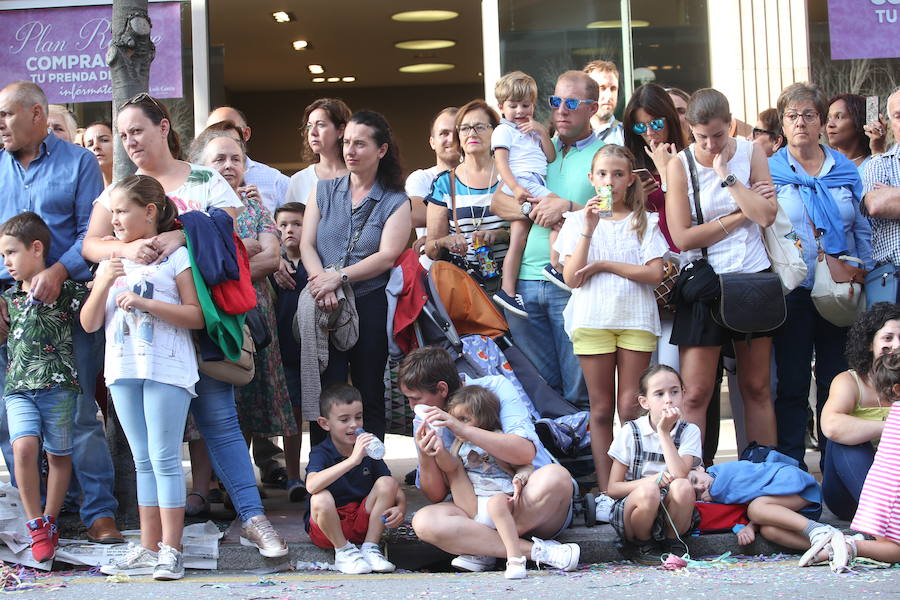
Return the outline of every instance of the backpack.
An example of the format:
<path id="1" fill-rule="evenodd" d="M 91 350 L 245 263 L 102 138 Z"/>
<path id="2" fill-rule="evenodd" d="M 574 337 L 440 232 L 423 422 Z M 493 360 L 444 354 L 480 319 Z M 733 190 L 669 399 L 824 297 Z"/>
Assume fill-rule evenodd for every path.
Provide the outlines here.
<path id="1" fill-rule="evenodd" d="M 590 442 L 589 419 L 590 415 L 588 411 L 583 411 L 554 418 L 544 418 L 536 421 L 534 427 L 541 442 L 547 449 L 571 475 L 576 481 L 581 489 L 588 490 L 596 485 L 595 468 Z"/>

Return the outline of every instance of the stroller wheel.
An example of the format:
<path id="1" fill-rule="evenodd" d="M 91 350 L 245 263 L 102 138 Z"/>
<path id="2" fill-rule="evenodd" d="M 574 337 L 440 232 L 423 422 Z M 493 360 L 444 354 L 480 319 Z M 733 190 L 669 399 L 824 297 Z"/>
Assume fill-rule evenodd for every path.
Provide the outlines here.
<path id="1" fill-rule="evenodd" d="M 584 511 L 584 515 L 585 525 L 590 528 L 596 524 L 596 500 L 593 494 L 587 493 L 582 498 L 582 504 Z"/>

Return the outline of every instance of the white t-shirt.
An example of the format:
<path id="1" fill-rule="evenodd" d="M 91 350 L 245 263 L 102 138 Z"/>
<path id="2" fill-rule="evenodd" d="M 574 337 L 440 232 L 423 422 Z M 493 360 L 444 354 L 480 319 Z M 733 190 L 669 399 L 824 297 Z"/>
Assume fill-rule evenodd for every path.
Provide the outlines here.
<path id="1" fill-rule="evenodd" d="M 506 148 L 509 152 L 508 158 L 510 170 L 517 178 L 526 173 L 535 173 L 543 177 L 547 175 L 547 159 L 541 147 L 540 135 L 535 132 L 522 133 L 513 122 L 501 118 L 501 121 L 494 130 L 491 137 L 491 150 L 498 148 Z"/>
<path id="2" fill-rule="evenodd" d="M 565 330 L 571 336 L 577 328 L 642 330 L 658 337 L 661 332 L 658 310 L 652 285 L 636 282 L 612 273 L 604 272 L 593 275 L 581 287 L 573 289 L 568 303 L 563 312 Z M 632 212 L 626 218 L 617 220 L 600 219 L 591 239 L 587 259 L 588 263 L 600 260 L 616 261 L 636 265 L 644 265 L 652 260 L 666 255 L 669 248 L 658 226 L 658 213 L 648 213 L 646 230 L 641 241 L 632 227 Z M 584 227 L 584 210 L 565 213 L 565 221 L 559 233 L 554 247 L 563 262 L 574 253 Z"/>
<path id="3" fill-rule="evenodd" d="M 430 193 L 435 179 L 444 169 L 436 165 L 427 169 L 420 169 L 413 172 L 408 176 L 405 185 L 405 190 L 407 195 L 411 200 L 416 197 L 421 198 L 423 203 Z M 428 270 L 433 262 L 432 260 L 423 253 L 419 259 L 424 269 Z M 427 235 L 427 227 L 415 227 L 417 239 Z"/>
<path id="4" fill-rule="evenodd" d="M 708 261 L 717 274 L 734 273 L 755 273 L 766 269 L 771 265 L 762 240 L 760 226 L 748 220 L 741 225 L 731 229 L 726 237 L 708 247 Z M 714 169 L 696 162 L 695 144 L 691 144 L 690 149 L 694 156 L 697 169 L 701 210 L 706 224 L 735 212 L 739 208 L 728 188 L 721 187 L 721 179 Z M 728 170 L 745 186 L 750 187 L 751 161 L 753 144 L 743 139 L 736 139 L 737 147 L 734 155 L 728 163 Z M 698 223 L 694 202 L 690 171 L 684 151 L 677 154 L 686 175 L 692 227 Z M 683 250 L 680 255 L 681 264 L 685 265 L 702 256 L 701 249 Z"/>
<path id="5" fill-rule="evenodd" d="M 301 170 L 291 176 L 287 191 L 285 198 L 285 203 L 290 202 L 297 202 L 306 205 L 310 195 L 315 188 L 319 179 L 315 170 L 315 164 L 312 164 Z"/>
<path id="6" fill-rule="evenodd" d="M 188 329 L 174 326 L 144 311 L 126 311 L 116 306 L 116 297 L 127 289 L 144 297 L 174 304 L 182 304 L 176 283 L 176 276 L 191 267 L 187 248 L 180 247 L 160 264 L 144 265 L 122 258 L 126 274 L 115 281 L 108 294 L 105 321 L 106 346 L 104 368 L 107 385 L 122 379 L 147 379 L 184 388 L 194 395 L 194 384 L 199 380 L 195 351 Z"/>
<path id="7" fill-rule="evenodd" d="M 236 208 L 239 214 L 245 208 L 243 203 L 225 179 L 216 170 L 198 164 L 188 163 L 191 169 L 189 174 L 184 183 L 174 190 L 166 190 L 166 194 L 178 208 L 179 214 L 193 210 L 207 211 L 209 207 L 226 208 Z M 109 210 L 109 185 L 95 201 Z"/>
<path id="8" fill-rule="evenodd" d="M 630 469 L 634 455 L 635 446 L 631 427 L 626 423 L 616 433 L 607 455 L 613 459 L 625 465 Z M 698 427 L 692 423 L 687 423 L 681 437 L 677 453 L 681 456 L 693 456 L 695 465 L 699 464 L 702 457 L 701 435 Z M 663 451 L 660 443 L 659 434 L 650 426 L 649 416 L 645 415 L 634 421 L 638 426 L 641 437 L 644 452 L 650 452 L 662 455 Z M 667 469 L 664 461 L 648 460 L 644 462 L 641 477 L 657 474 Z M 678 425 L 677 421 L 672 430 L 673 435 Z"/>

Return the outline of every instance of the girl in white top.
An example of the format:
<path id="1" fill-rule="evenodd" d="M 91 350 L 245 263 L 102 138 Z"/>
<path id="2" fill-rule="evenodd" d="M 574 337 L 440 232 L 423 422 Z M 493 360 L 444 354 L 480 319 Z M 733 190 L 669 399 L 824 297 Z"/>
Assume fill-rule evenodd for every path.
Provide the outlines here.
<path id="1" fill-rule="evenodd" d="M 181 247 L 157 264 L 141 264 L 125 258 L 111 258 L 100 263 L 91 293 L 85 303 L 80 318 L 85 331 L 93 332 L 106 325 L 105 378 L 134 457 L 141 524 L 141 546 L 151 552 L 159 551 L 153 577 L 159 579 L 179 579 L 183 574 L 181 543 L 184 514 L 185 494 L 180 451 L 187 414 L 198 376 L 196 357 L 189 330 L 203 328 L 204 320 L 192 276 L 187 249 Z M 108 194 L 115 237 L 126 243 L 139 239 L 149 239 L 172 229 L 178 210 L 156 179 L 145 175 L 134 175 L 122 179 Z"/>
<path id="2" fill-rule="evenodd" d="M 668 252 L 668 246 L 658 226 L 658 215 L 646 213 L 643 188 L 633 170 L 634 158 L 630 151 L 622 146 L 606 145 L 596 152 L 588 178 L 595 187 L 607 185 L 612 186 L 612 217 L 600 217 L 597 211 L 598 197 L 589 200 L 584 210 L 568 213 L 555 245 L 563 264 L 566 283 L 574 290 L 563 314 L 566 331 L 572 339 L 574 351 L 579 358 L 590 398 L 591 443 L 599 489 L 605 491 L 611 465 L 607 451 L 613 438 L 613 418 L 617 408 L 621 423 L 638 417 L 637 390 L 640 373 L 648 366 L 660 332 L 660 321 L 653 290 L 663 278 L 662 257 Z M 614 387 L 618 371 L 618 394 Z"/>
<path id="3" fill-rule="evenodd" d="M 695 142 L 668 165 L 668 188 L 666 200 L 667 223 L 673 240 L 681 250 L 682 265 L 702 256 L 702 248 L 708 248 L 708 261 L 717 274 L 732 273 L 754 273 L 768 269 L 770 265 L 762 240 L 760 229 L 774 222 L 777 206 L 766 157 L 762 149 L 746 141 L 730 138 L 731 116 L 727 99 L 715 89 L 702 89 L 692 96 L 686 114 Z M 745 335 L 723 328 L 707 316 L 703 321 L 694 321 L 692 304 L 678 304 L 670 343 L 680 346 L 681 373 L 685 383 L 684 406 L 685 419 L 705 430 L 706 411 L 712 395 L 718 361 L 723 343 L 733 341 L 738 368 L 737 377 L 745 408 L 747 439 L 766 445 L 776 445 L 775 417 L 771 400 L 770 381 L 771 334 L 753 334 L 752 344 L 745 342 Z M 686 152 L 694 157 L 698 176 L 703 224 L 698 224 Z"/>

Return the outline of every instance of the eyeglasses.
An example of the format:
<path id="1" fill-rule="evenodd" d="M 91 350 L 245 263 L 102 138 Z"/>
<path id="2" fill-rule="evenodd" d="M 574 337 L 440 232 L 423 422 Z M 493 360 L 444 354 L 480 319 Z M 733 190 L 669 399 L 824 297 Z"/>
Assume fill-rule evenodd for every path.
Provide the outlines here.
<path id="1" fill-rule="evenodd" d="M 648 131 L 648 127 L 654 131 L 661 131 L 665 126 L 665 118 L 663 117 L 644 122 L 637 122 L 633 124 L 632 129 L 635 134 L 642 135 Z"/>
<path id="2" fill-rule="evenodd" d="M 141 92 L 134 96 L 130 99 L 120 105 L 118 112 L 120 112 L 128 106 L 142 103 L 148 101 L 158 110 L 163 117 L 167 115 L 166 111 L 158 101 L 146 92 Z"/>
<path id="3" fill-rule="evenodd" d="M 466 124 L 458 126 L 457 130 L 461 138 L 462 137 L 467 136 L 473 133 L 473 132 L 480 135 L 488 130 L 493 128 L 493 125 L 486 123 L 478 123 L 470 125 Z"/>
<path id="4" fill-rule="evenodd" d="M 595 100 L 588 99 L 566 98 L 564 99 L 559 96 L 553 95 L 548 98 L 549 106 L 553 109 L 557 109 L 564 103 L 567 109 L 573 111 L 578 109 L 581 104 L 587 104 L 594 103 Z"/>
<path id="5" fill-rule="evenodd" d="M 807 123 L 813 123 L 819 119 L 820 113 L 816 111 L 807 111 L 802 113 L 794 112 L 786 113 L 782 116 L 784 121 L 792 123 L 796 123 L 799 118 L 802 118 Z"/>
<path id="6" fill-rule="evenodd" d="M 752 131 L 751 138 L 754 139 L 762 135 L 767 135 L 774 139 L 778 137 L 778 134 L 774 131 L 757 128 L 753 128 Z"/>

